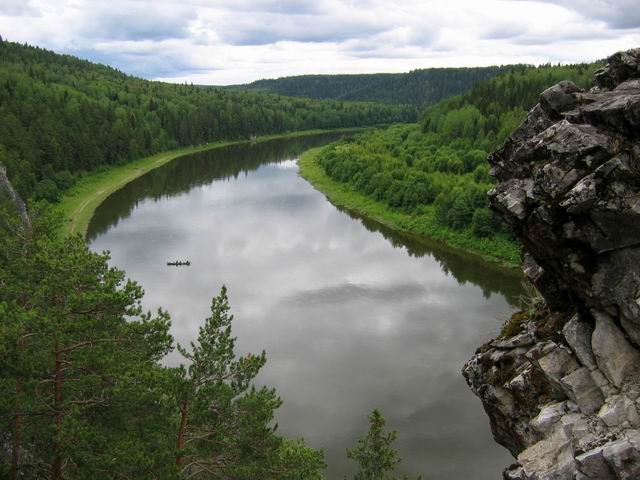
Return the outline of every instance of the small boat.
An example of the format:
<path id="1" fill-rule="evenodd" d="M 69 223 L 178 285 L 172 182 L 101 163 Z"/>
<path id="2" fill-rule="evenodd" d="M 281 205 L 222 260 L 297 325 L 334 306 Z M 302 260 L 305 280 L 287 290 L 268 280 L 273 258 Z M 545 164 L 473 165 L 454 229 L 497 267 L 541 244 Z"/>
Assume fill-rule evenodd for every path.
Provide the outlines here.
<path id="1" fill-rule="evenodd" d="M 167 262 L 167 265 L 170 266 L 190 266 L 190 261 L 175 261 L 171 262 Z"/>

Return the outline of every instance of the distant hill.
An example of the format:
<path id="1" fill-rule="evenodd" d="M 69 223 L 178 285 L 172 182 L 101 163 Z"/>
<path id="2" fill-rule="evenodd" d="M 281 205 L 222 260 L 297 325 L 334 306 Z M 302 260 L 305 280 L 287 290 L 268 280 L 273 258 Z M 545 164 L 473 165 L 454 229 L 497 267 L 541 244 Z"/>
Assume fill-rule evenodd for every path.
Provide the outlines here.
<path id="1" fill-rule="evenodd" d="M 4 164 L 14 185 L 23 196 L 56 200 L 61 190 L 67 189 L 79 173 L 145 156 L 164 150 L 221 140 L 247 138 L 252 135 L 270 134 L 310 129 L 361 126 L 388 123 L 415 121 L 417 116 L 415 107 L 374 103 L 360 103 L 330 100 L 314 100 L 150 81 L 127 75 L 113 68 L 35 47 L 0 40 L 0 162 Z"/>
<path id="2" fill-rule="evenodd" d="M 437 102 L 448 97 L 461 94 L 471 89 L 476 83 L 487 80 L 514 67 L 510 66 L 492 66 L 490 67 L 456 68 L 432 68 L 415 70 L 405 73 L 351 74 L 329 75 L 303 75 L 260 80 L 248 84 L 226 87 L 226 89 L 273 93 L 281 95 L 317 99 L 329 99 L 355 101 L 369 101 L 393 104 L 409 104 L 420 108 Z"/>

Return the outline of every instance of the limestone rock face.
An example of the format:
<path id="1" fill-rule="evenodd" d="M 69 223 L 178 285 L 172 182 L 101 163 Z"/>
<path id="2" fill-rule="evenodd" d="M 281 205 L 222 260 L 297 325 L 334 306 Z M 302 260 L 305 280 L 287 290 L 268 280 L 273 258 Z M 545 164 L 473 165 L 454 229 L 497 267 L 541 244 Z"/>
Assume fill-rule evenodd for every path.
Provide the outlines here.
<path id="1" fill-rule="evenodd" d="M 640 479 L 640 48 L 610 56 L 607 65 L 594 74 L 594 88 L 584 92 L 568 80 L 545 90 L 525 121 L 489 159 L 493 174 L 500 183 L 488 194 L 491 205 L 504 219 L 524 245 L 523 272 L 545 298 L 545 304 L 515 315 L 508 333 L 480 348 L 462 370 L 468 384 L 484 403 L 496 441 L 508 448 L 518 461 L 504 472 L 504 479 Z"/>

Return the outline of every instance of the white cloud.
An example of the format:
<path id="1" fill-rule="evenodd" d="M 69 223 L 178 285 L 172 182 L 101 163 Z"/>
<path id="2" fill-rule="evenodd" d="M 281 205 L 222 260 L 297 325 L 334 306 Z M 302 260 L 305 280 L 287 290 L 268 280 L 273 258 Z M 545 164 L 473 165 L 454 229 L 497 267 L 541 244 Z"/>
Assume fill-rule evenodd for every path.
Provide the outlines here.
<path id="1" fill-rule="evenodd" d="M 317 0 L 313 2 L 298 0 L 129 0 L 0 0 L 0 34 L 11 40 L 30 43 L 111 64 L 127 72 L 150 78 L 212 84 L 248 82 L 254 79 L 306 73 L 347 73 L 404 71 L 425 67 L 584 61 L 605 57 L 615 51 L 640 45 L 640 11 L 635 0 L 429 0 Z"/>

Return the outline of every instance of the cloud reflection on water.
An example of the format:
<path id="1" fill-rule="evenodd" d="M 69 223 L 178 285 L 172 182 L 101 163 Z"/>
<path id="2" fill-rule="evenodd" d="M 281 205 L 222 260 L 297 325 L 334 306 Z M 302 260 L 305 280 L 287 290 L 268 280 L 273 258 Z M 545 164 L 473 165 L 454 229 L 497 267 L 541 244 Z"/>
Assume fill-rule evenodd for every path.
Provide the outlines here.
<path id="1" fill-rule="evenodd" d="M 145 306 L 151 310 L 161 306 L 172 312 L 174 337 L 184 345 L 194 338 L 211 300 L 224 282 L 228 287 L 235 318 L 234 328 L 240 352 L 267 350 L 268 362 L 258 381 L 276 387 L 285 402 L 277 416 L 282 434 L 304 437 L 313 446 L 326 449 L 329 478 L 340 478 L 352 468 L 344 451 L 366 427 L 366 415 L 374 406 L 382 409 L 391 427 L 399 430 L 403 473 L 441 479 L 458 479 L 471 474 L 477 480 L 498 478 L 501 468 L 510 461 L 506 451 L 492 442 L 487 419 L 480 404 L 465 385 L 459 369 L 478 345 L 498 331 L 501 318 L 513 309 L 507 300 L 516 296 L 518 280 L 465 257 L 429 250 L 372 227 L 335 208 L 291 169 L 291 162 L 261 165 L 225 179 L 203 182 L 207 169 L 225 170 L 211 162 L 225 162 L 240 168 L 245 160 L 259 162 L 259 149 L 201 158 L 185 158 L 138 180 L 107 201 L 97 213 L 90 246 L 95 250 L 110 249 L 114 264 L 122 267 L 146 289 Z M 191 259 L 191 267 L 167 268 L 166 260 Z M 270 151 L 263 160 L 282 158 Z"/>

